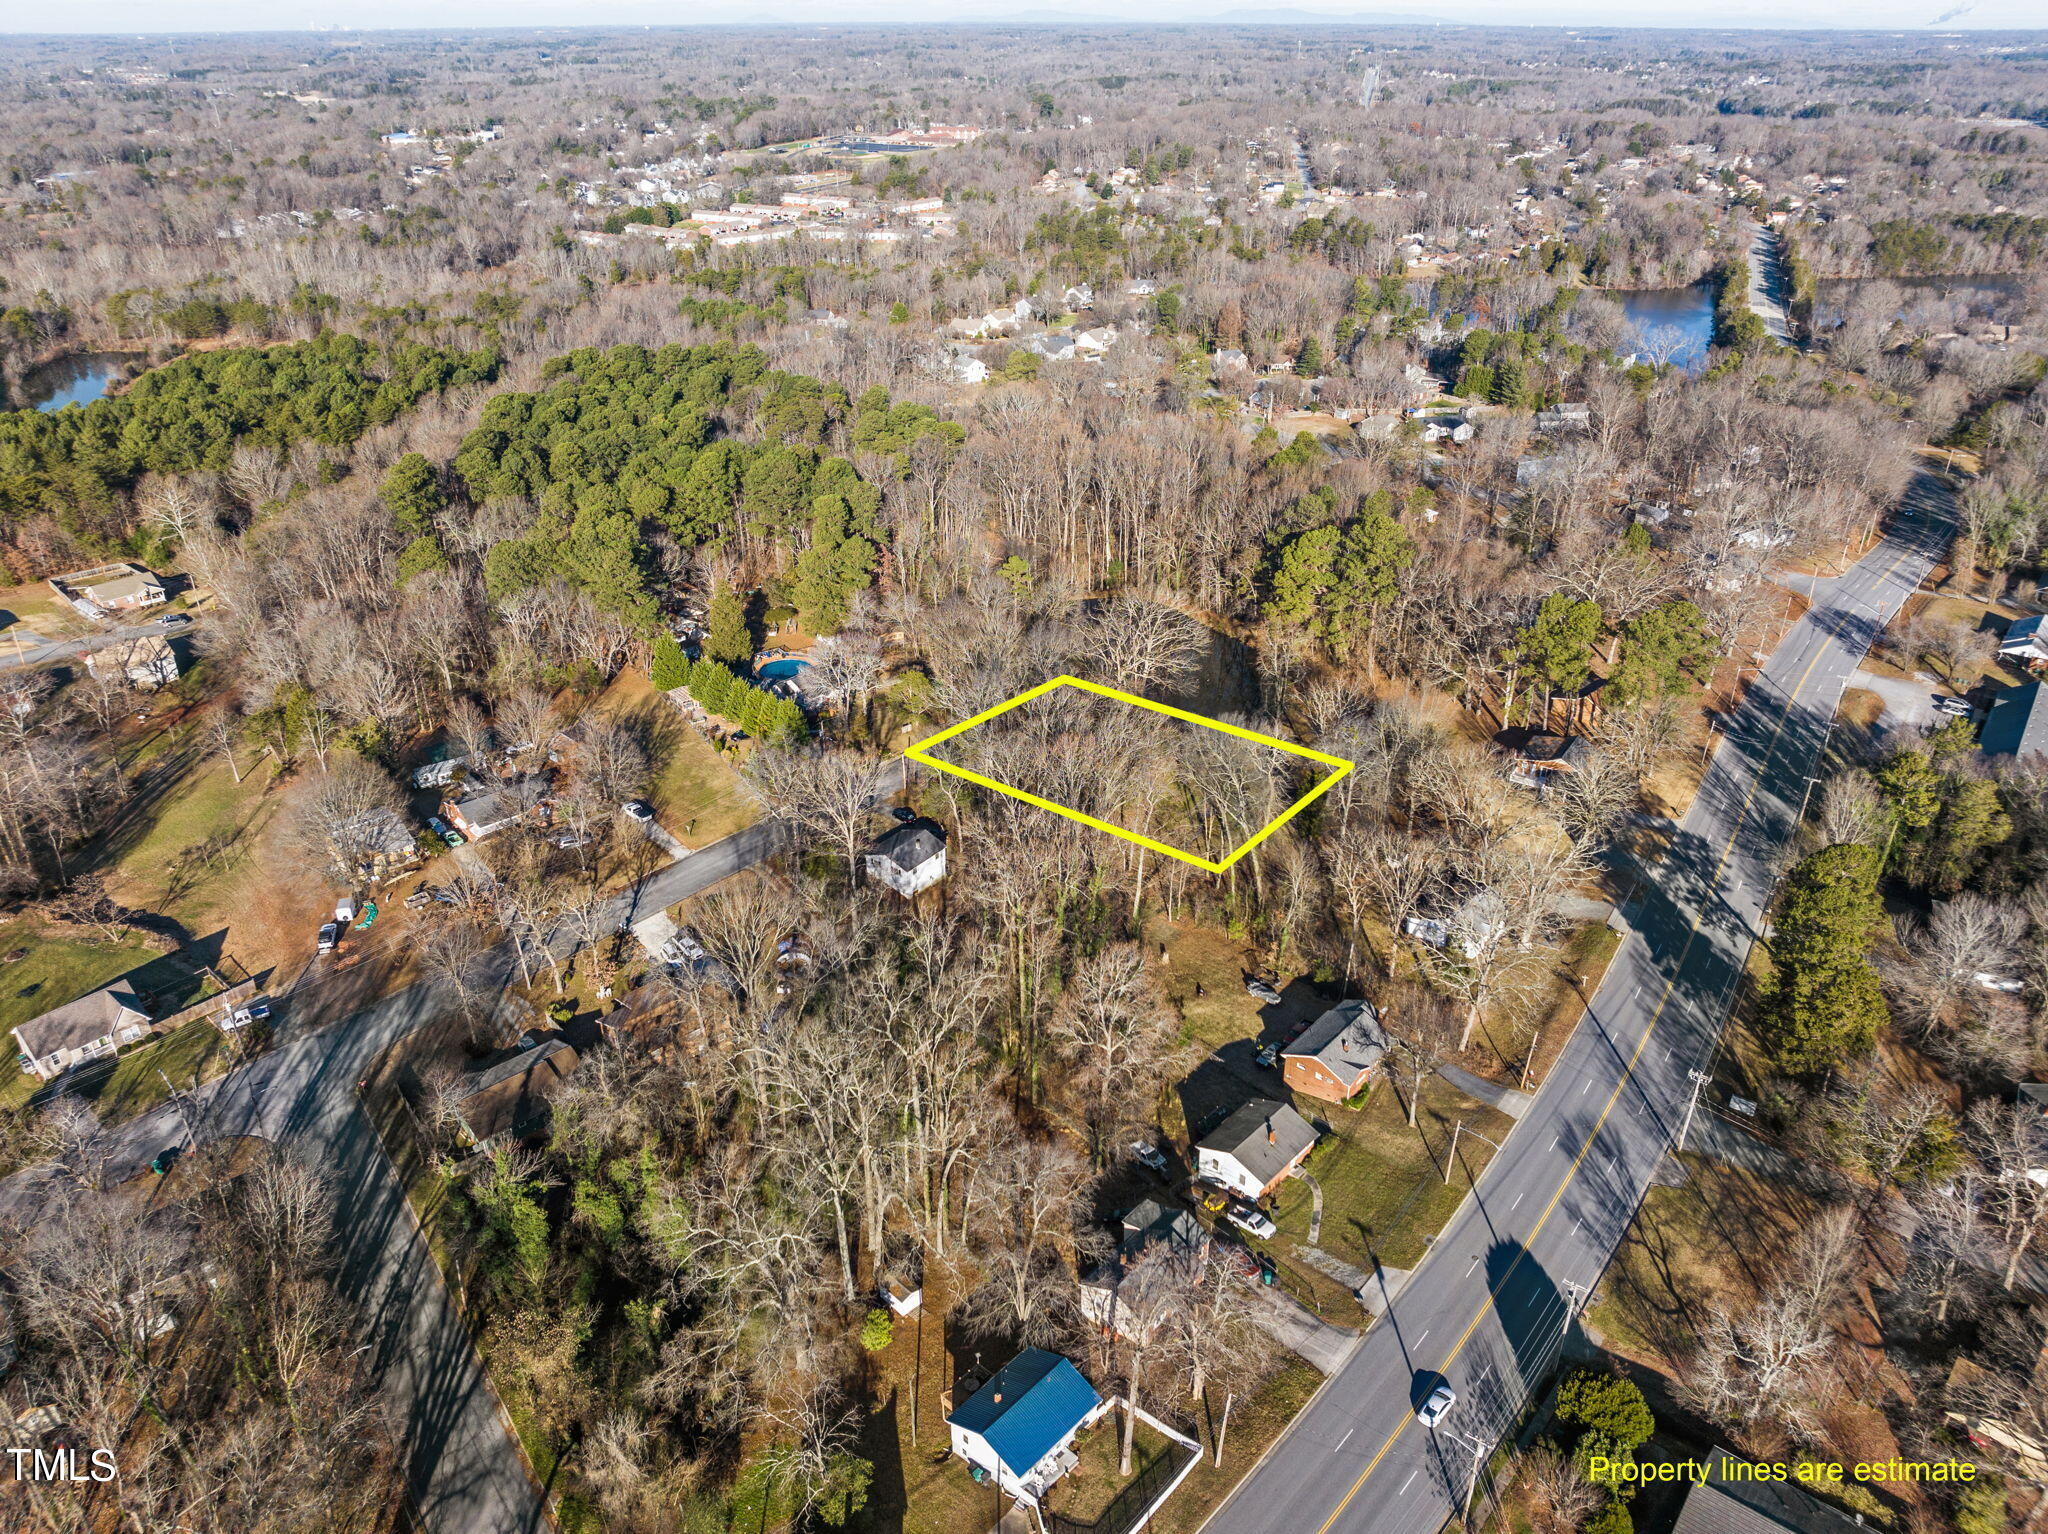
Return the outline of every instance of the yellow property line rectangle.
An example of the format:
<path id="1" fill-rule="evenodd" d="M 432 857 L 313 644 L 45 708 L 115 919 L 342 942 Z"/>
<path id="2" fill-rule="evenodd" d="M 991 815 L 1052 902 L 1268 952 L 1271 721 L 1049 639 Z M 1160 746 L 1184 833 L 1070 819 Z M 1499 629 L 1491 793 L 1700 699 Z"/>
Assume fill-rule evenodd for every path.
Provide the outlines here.
<path id="1" fill-rule="evenodd" d="M 904 749 L 905 758 L 1210 872 L 1224 873 L 1337 783 L 1355 765 L 1344 759 L 1075 677 L 1062 675 L 1040 684 Z M 1208 859 L 1059 804 L 931 755 L 934 748 L 1060 687 L 1070 687 L 1320 763 L 1335 769 L 1254 835 L 1219 860 Z"/>

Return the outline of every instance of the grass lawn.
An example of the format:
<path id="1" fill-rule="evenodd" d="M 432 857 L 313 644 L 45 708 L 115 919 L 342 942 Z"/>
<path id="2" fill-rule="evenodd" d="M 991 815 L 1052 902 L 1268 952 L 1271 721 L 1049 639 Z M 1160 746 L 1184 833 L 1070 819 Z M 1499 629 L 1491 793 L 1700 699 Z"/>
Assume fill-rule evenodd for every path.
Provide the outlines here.
<path id="1" fill-rule="evenodd" d="M 134 941 L 106 943 L 48 935 L 35 923 L 19 921 L 0 925 L 0 962 L 4 962 L 5 981 L 0 983 L 0 1031 L 5 1031 L 68 1002 L 159 957 L 155 950 Z M 7 959 L 19 951 L 22 957 Z"/>
<path id="2" fill-rule="evenodd" d="M 641 672 L 623 671 L 594 706 L 641 726 L 650 740 L 655 774 L 648 795 L 662 825 L 694 850 L 747 826 L 759 818 L 758 808 L 740 786 L 734 757 L 721 753 L 660 695 Z"/>
<path id="3" fill-rule="evenodd" d="M 1475 1103 L 1440 1078 L 1424 1086 L 1417 1128 L 1409 1127 L 1397 1093 L 1387 1081 L 1374 1086 L 1357 1108 L 1298 1098 L 1297 1109 L 1329 1124 L 1332 1130 L 1311 1154 L 1307 1169 L 1323 1190 L 1324 1208 L 1319 1245 L 1325 1251 L 1369 1272 L 1375 1261 L 1388 1266 L 1413 1267 L 1426 1251 L 1426 1241 L 1447 1221 L 1493 1151 L 1484 1139 L 1461 1137 L 1458 1149 L 1460 1169 L 1446 1185 L 1441 1168 L 1454 1121 L 1462 1120 L 1468 1129 L 1501 1141 L 1513 1121 Z M 1307 1183 L 1291 1178 L 1274 1194 L 1282 1249 L 1306 1247 L 1313 1200 Z"/>
<path id="4" fill-rule="evenodd" d="M 1811 1201 L 1786 1186 L 1688 1154 L 1688 1182 L 1682 1187 L 1653 1187 L 1625 1235 L 1588 1319 L 1604 1346 L 1666 1373 L 1697 1339 L 1712 1302 L 1721 1296 L 1748 1297 L 1778 1275 L 1775 1265 L 1813 1213 Z"/>
<path id="5" fill-rule="evenodd" d="M 1164 946 L 1168 958 L 1153 967 L 1169 998 L 1182 1012 L 1185 1037 L 1212 1050 L 1231 1042 L 1257 1036 L 1262 1028 L 1262 1005 L 1245 991 L 1243 975 L 1255 967 L 1248 944 L 1213 925 L 1154 921 L 1148 933 L 1147 951 L 1156 961 L 1160 944 Z"/>
<path id="6" fill-rule="evenodd" d="M 1309 1365 L 1288 1355 L 1288 1363 L 1266 1379 L 1255 1393 L 1232 1403 L 1221 1466 L 1213 1464 L 1216 1432 L 1222 1424 L 1222 1399 L 1213 1399 L 1197 1414 L 1194 1435 L 1203 1447 L 1202 1459 L 1147 1526 L 1147 1534 L 1194 1534 L 1321 1385 L 1323 1376 Z"/>
<path id="7" fill-rule="evenodd" d="M 46 582 L 33 582 L 22 586 L 0 587 L 0 643 L 15 625 L 22 625 L 40 640 L 65 637 L 89 632 L 93 626 L 66 604 L 61 602 Z"/>
<path id="8" fill-rule="evenodd" d="M 195 739 L 166 747 L 143 772 L 162 777 L 146 816 L 108 847 L 115 856 L 106 871 L 119 882 L 122 899 L 176 919 L 196 935 L 212 931 L 236 911 L 258 840 L 276 816 L 280 799 L 263 793 L 269 774 L 267 763 L 245 773 L 239 785 L 217 752 L 196 755 Z"/>
<path id="9" fill-rule="evenodd" d="M 1096 1523 L 1119 1494 L 1155 1462 L 1168 1456 L 1181 1457 L 1181 1449 L 1143 1422 L 1135 1424 L 1131 1475 L 1119 1474 L 1123 1414 L 1114 1410 L 1075 1438 L 1072 1447 L 1079 1464 L 1056 1484 L 1046 1499 L 1047 1508 L 1076 1523 Z"/>
<path id="10" fill-rule="evenodd" d="M 853 1526 L 877 1534 L 974 1534 L 993 1526 L 997 1517 L 994 1488 L 972 1481 L 966 1464 L 950 1455 L 944 1394 L 953 1384 L 953 1360 L 946 1346 L 944 1313 L 953 1301 L 942 1274 L 926 1271 L 921 1311 L 897 1322 L 891 1346 L 870 1358 L 874 1369 L 871 1407 L 858 1450 L 876 1466 L 867 1507 Z"/>
<path id="11" fill-rule="evenodd" d="M 120 1057 L 111 1075 L 93 1096 L 96 1111 L 104 1124 L 115 1124 L 137 1116 L 165 1101 L 172 1086 L 185 1090 L 225 1073 L 241 1061 L 236 1045 L 210 1022 L 200 1018 Z"/>

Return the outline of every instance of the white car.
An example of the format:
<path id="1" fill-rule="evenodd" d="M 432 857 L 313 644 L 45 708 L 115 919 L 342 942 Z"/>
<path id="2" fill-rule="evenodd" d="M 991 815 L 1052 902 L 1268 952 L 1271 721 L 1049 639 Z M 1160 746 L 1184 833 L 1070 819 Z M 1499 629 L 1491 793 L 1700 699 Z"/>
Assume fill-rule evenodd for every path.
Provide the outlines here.
<path id="1" fill-rule="evenodd" d="M 1970 717 L 1973 713 L 1973 706 L 1965 698 L 1936 694 L 1932 698 L 1933 707 L 1939 712 L 1958 717 Z"/>
<path id="2" fill-rule="evenodd" d="M 643 801 L 635 800 L 626 802 L 622 808 L 627 817 L 643 824 L 653 822 L 655 812 Z"/>
<path id="3" fill-rule="evenodd" d="M 1132 1142 L 1130 1150 L 1134 1159 L 1155 1172 L 1164 1175 L 1170 1171 L 1170 1164 L 1165 1153 L 1156 1146 L 1144 1141 Z"/>
<path id="4" fill-rule="evenodd" d="M 1277 1227 L 1267 1215 L 1255 1207 L 1232 1207 L 1225 1216 L 1230 1223 L 1249 1234 L 1261 1240 L 1271 1240 L 1278 1234 Z"/>
<path id="5" fill-rule="evenodd" d="M 1425 1428 L 1433 1428 L 1445 1418 L 1455 1404 L 1455 1394 L 1447 1384 L 1439 1384 L 1416 1413 L 1416 1420 Z"/>

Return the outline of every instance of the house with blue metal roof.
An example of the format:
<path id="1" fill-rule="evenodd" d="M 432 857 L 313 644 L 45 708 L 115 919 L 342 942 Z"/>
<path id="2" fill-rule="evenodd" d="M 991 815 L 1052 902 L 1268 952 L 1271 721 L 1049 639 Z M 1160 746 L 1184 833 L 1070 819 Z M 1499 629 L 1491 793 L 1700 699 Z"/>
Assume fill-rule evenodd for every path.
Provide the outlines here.
<path id="1" fill-rule="evenodd" d="M 948 1415 L 952 1451 L 1016 1499 L 1037 1505 L 1049 1487 L 1078 1463 L 1070 1445 L 1077 1432 L 1098 1420 L 1109 1407 L 1069 1360 L 1042 1349 L 1030 1348 L 1016 1356 L 971 1397 Z"/>

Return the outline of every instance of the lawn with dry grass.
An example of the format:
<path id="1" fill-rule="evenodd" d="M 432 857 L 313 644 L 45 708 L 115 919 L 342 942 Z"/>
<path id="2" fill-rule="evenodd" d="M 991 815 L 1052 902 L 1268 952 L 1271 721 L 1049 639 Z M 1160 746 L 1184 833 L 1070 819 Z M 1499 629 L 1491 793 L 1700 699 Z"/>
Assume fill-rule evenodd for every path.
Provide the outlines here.
<path id="1" fill-rule="evenodd" d="M 654 774 L 648 797 L 662 826 L 694 850 L 754 823 L 759 817 L 759 808 L 742 787 L 736 768 L 739 756 L 721 752 L 677 711 L 642 672 L 630 669 L 622 672 L 591 707 L 633 726 L 649 744 Z"/>

